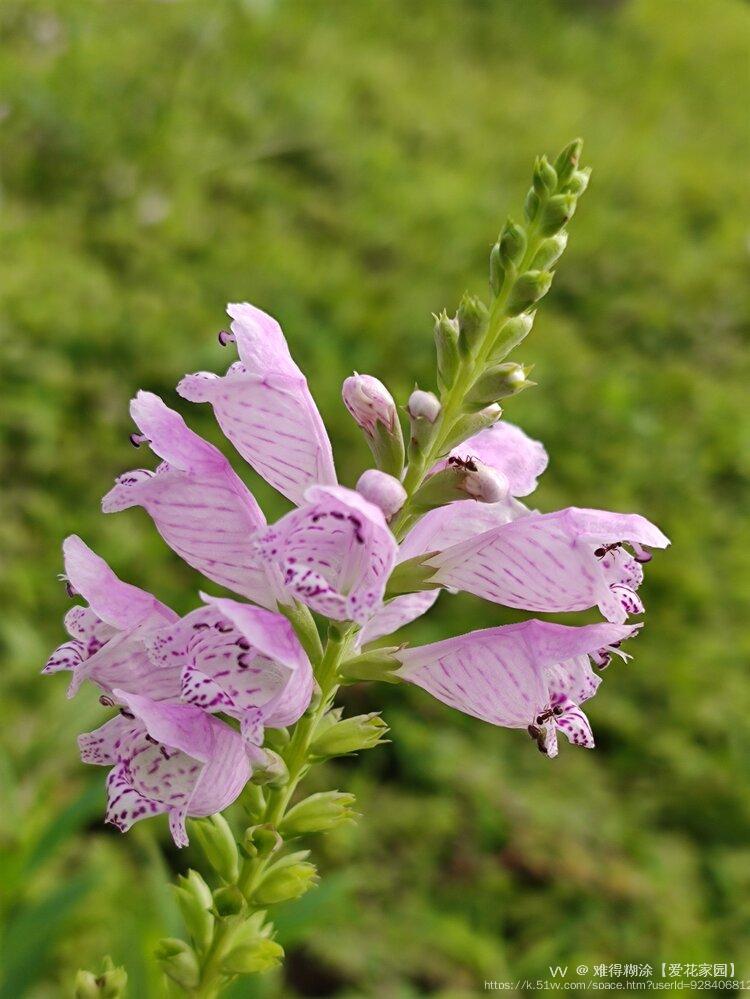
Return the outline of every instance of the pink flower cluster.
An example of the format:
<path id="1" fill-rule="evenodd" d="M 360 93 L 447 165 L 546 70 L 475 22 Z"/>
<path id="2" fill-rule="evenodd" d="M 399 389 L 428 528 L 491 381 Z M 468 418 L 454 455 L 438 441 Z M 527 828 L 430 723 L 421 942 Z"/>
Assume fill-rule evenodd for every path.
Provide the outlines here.
<path id="1" fill-rule="evenodd" d="M 562 612 L 598 607 L 608 622 L 574 628 L 536 620 L 478 632 L 398 653 L 400 675 L 449 705 L 496 725 L 527 729 L 543 752 L 554 757 L 560 731 L 574 744 L 593 747 L 591 729 L 580 705 L 597 691 L 600 669 L 638 627 L 624 622 L 644 609 L 637 594 L 649 548 L 669 544 L 660 530 L 640 516 L 571 508 L 546 515 L 528 509 L 519 499 L 532 492 L 548 461 L 544 448 L 513 425 L 500 421 L 454 449 L 449 460 L 473 463 L 492 472 L 492 502 L 464 499 L 429 511 L 398 544 L 388 524 L 407 496 L 396 478 L 370 469 L 354 491 L 338 484 L 328 434 L 301 371 L 293 361 L 278 322 L 250 304 L 230 305 L 231 333 L 222 334 L 222 343 L 235 341 L 240 357 L 222 377 L 204 371 L 184 377 L 177 390 L 187 400 L 210 403 L 222 430 L 243 458 L 296 507 L 270 527 L 252 494 L 219 450 L 189 429 L 180 415 L 152 393 L 139 392 L 131 404 L 136 444 L 148 444 L 161 461 L 155 470 L 139 469 L 122 474 L 102 501 L 105 513 L 143 506 L 166 543 L 204 577 L 246 599 L 201 596 L 203 604 L 182 618 L 150 594 L 123 581 L 75 535 L 64 542 L 65 573 L 71 592 L 87 602 L 71 609 L 64 620 L 71 639 L 55 650 L 43 672 L 71 671 L 70 696 L 88 679 L 102 690 L 102 703 L 120 708 L 117 716 L 79 739 L 83 761 L 109 767 L 107 819 L 124 831 L 139 818 L 166 811 L 176 843 L 186 844 L 185 818 L 219 812 L 237 797 L 255 767 L 264 765 L 264 728 L 292 725 L 308 709 L 314 686 L 312 666 L 287 617 L 279 609 L 299 602 L 325 618 L 357 624 L 359 648 L 391 633 L 428 611 L 442 589 L 465 591 L 506 606 L 538 612 Z M 346 381 L 345 403 L 365 430 L 398 420 L 394 402 L 380 381 L 356 375 Z M 396 565 L 417 556 L 434 572 L 431 589 L 385 599 L 386 585 Z"/>

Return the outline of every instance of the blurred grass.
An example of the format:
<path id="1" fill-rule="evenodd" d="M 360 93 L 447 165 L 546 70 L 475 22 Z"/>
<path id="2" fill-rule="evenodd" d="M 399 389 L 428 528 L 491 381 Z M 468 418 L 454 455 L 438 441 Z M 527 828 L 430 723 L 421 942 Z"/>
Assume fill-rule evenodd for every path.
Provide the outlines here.
<path id="1" fill-rule="evenodd" d="M 5 996 L 65 996 L 74 970 L 108 953 L 129 965 L 133 996 L 162 995 L 149 955 L 173 912 L 162 868 L 183 869 L 192 855 L 175 852 L 158 822 L 122 837 L 101 824 L 102 774 L 78 764 L 74 736 L 101 716 L 92 691 L 66 703 L 62 681 L 37 676 L 68 602 L 58 581 L 60 538 L 77 531 L 127 577 L 185 611 L 200 581 L 161 544 L 144 515 L 102 517 L 97 504 L 113 476 L 131 465 L 127 400 L 138 386 L 162 393 L 204 434 L 220 441 L 206 408 L 181 403 L 172 389 L 183 372 L 227 364 L 215 340 L 224 301 L 247 298 L 278 316 L 331 427 L 342 481 L 352 483 L 368 457 L 339 400 L 340 382 L 354 368 L 382 376 L 402 397 L 416 379 L 430 387 L 430 312 L 483 288 L 488 248 L 508 209 L 519 212 L 533 156 L 582 133 L 594 172 L 555 284 L 521 360 L 534 362 L 539 388 L 511 402 L 507 414 L 548 444 L 552 464 L 536 499 L 543 510 L 571 504 L 644 512 L 664 528 L 675 543 L 647 572 L 648 625 L 632 665 L 612 667 L 591 711 L 598 751 L 565 751 L 550 765 L 521 736 L 461 718 L 412 690 L 354 689 L 351 708 L 382 707 L 395 732 L 392 745 L 314 778 L 356 791 L 364 820 L 318 844 L 324 884 L 279 920 L 289 957 L 284 976 L 236 988 L 233 996 L 461 996 L 478 994 L 484 978 L 545 978 L 547 963 L 731 961 L 750 978 L 750 810 L 747 658 L 750 582 L 748 359 L 748 113 L 750 8 L 739 0 L 431 2 L 198 2 L 5 0 L 0 7 L 2 397 L 0 458 L 5 486 L 0 531 L 3 597 L 1 880 Z M 447 599 L 411 632 L 415 642 L 511 619 L 504 611 L 467 598 Z M 282 504 L 248 472 L 246 479 L 276 514 Z"/>

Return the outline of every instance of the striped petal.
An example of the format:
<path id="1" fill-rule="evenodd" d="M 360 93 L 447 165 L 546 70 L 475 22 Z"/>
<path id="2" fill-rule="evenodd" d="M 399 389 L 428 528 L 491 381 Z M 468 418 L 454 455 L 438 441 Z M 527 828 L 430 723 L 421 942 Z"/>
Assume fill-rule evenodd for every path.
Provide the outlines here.
<path id="1" fill-rule="evenodd" d="M 519 427 L 504 421 L 498 421 L 457 446 L 450 453 L 450 457 L 464 459 L 476 459 L 500 473 L 507 479 L 511 495 L 518 497 L 528 495 L 536 489 L 538 476 L 547 468 L 548 458 L 544 445 L 530 438 Z M 447 460 L 435 466 L 435 471 L 446 466 Z"/>
<path id="2" fill-rule="evenodd" d="M 270 316 L 247 303 L 229 305 L 227 311 L 233 320 L 231 327 L 241 360 L 222 377 L 203 372 L 185 377 L 178 386 L 178 392 L 189 401 L 210 403 L 223 432 L 252 467 L 272 485 L 296 504 L 301 504 L 306 488 L 316 484 L 336 484 L 336 476 L 329 438 L 304 376 L 292 359 L 279 324 Z"/>
<path id="3" fill-rule="evenodd" d="M 508 606 L 543 612 L 573 611 L 598 606 L 608 620 L 620 623 L 641 606 L 633 591 L 620 582 L 612 583 L 611 571 L 605 568 L 600 554 L 605 546 L 629 542 L 663 548 L 670 543 L 660 530 L 640 515 L 612 514 L 603 511 L 570 508 L 551 514 L 531 514 L 448 548 L 431 559 L 429 564 L 436 568 L 435 582 L 460 589 Z"/>
<path id="4" fill-rule="evenodd" d="M 104 498 L 102 505 L 105 512 L 112 512 L 139 505 L 147 510 L 163 538 L 186 562 L 209 578 L 267 607 L 274 607 L 283 592 L 278 574 L 271 572 L 257 559 L 252 541 L 253 535 L 265 526 L 265 519 L 255 499 L 218 449 L 190 430 L 180 415 L 167 407 L 159 397 L 141 391 L 131 405 L 131 414 L 156 454 L 164 459 L 155 474 L 141 470 L 121 476 L 114 487 Z"/>

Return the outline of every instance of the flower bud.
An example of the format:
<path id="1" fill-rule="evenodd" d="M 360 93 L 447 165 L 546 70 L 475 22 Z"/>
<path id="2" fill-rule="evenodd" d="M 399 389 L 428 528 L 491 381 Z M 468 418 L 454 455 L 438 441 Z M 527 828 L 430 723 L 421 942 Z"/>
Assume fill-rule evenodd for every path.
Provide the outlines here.
<path id="1" fill-rule="evenodd" d="M 331 791 L 314 794 L 295 805 L 287 814 L 281 823 L 280 830 L 284 838 L 294 838 L 300 836 L 329 830 L 352 820 L 354 816 L 352 809 L 355 800 L 354 795 L 337 791 Z"/>
<path id="2" fill-rule="evenodd" d="M 400 661 L 392 654 L 399 649 L 395 647 L 378 648 L 344 661 L 338 669 L 345 682 L 366 681 L 381 681 L 393 683 L 398 683 L 398 678 L 393 674 L 401 665 Z"/>
<path id="3" fill-rule="evenodd" d="M 379 468 L 398 477 L 403 470 L 404 458 L 404 446 L 402 432 L 394 400 L 382 382 L 370 375 L 355 374 L 344 381 L 342 389 L 342 398 L 351 415 L 363 431 Z"/>
<path id="4" fill-rule="evenodd" d="M 512 316 L 524 311 L 545 295 L 551 286 L 553 276 L 552 272 L 531 270 L 519 276 L 512 289 L 506 309 L 506 314 Z"/>
<path id="5" fill-rule="evenodd" d="M 205 951 L 210 944 L 213 935 L 214 917 L 210 910 L 213 904 L 211 891 L 199 873 L 190 869 L 186 876 L 179 876 L 177 884 L 172 887 L 186 927 L 198 951 Z"/>
<path id="6" fill-rule="evenodd" d="M 558 177 L 558 185 L 563 186 L 577 169 L 579 163 L 583 145 L 583 140 L 578 138 L 567 145 L 556 158 L 554 166 Z"/>
<path id="7" fill-rule="evenodd" d="M 410 395 L 407 406 L 407 410 L 412 420 L 426 420 L 429 424 L 434 424 L 440 415 L 441 409 L 441 403 L 434 393 L 416 389 Z"/>
<path id="8" fill-rule="evenodd" d="M 527 221 L 531 222 L 535 219 L 540 207 L 541 203 L 540 197 L 532 187 L 526 197 L 524 205 L 524 213 Z"/>
<path id="9" fill-rule="evenodd" d="M 458 328 L 455 320 L 450 319 L 445 312 L 435 317 L 434 336 L 436 346 L 438 374 L 441 383 L 444 388 L 450 388 L 454 383 L 460 362 L 458 347 Z"/>
<path id="10" fill-rule="evenodd" d="M 554 191 L 558 181 L 557 174 L 554 168 L 548 161 L 546 156 L 542 156 L 535 161 L 533 176 L 533 184 L 535 192 L 542 197 Z"/>
<path id="11" fill-rule="evenodd" d="M 174 938 L 166 938 L 159 941 L 155 953 L 156 958 L 167 976 L 187 991 L 195 989 L 199 983 L 200 971 L 197 956 L 190 946 L 184 941 Z"/>
<path id="12" fill-rule="evenodd" d="M 459 349 L 465 354 L 472 352 L 481 341 L 486 330 L 487 320 L 487 309 L 483 302 L 474 296 L 464 294 L 458 309 L 456 318 L 458 323 L 459 333 Z"/>
<path id="13" fill-rule="evenodd" d="M 490 254 L 490 274 L 489 278 L 490 290 L 493 296 L 496 297 L 500 294 L 504 280 L 505 274 L 501 259 L 499 242 L 494 244 Z"/>
<path id="14" fill-rule="evenodd" d="M 475 467 L 467 469 L 463 484 L 464 491 L 472 498 L 480 502 L 493 503 L 506 499 L 509 493 L 509 484 L 507 478 L 503 473 L 488 466 L 477 460 L 470 462 Z"/>
<path id="15" fill-rule="evenodd" d="M 563 190 L 564 193 L 569 193 L 577 198 L 581 196 L 587 189 L 592 168 L 588 167 L 582 170 L 574 172 L 570 179 L 565 186 Z"/>
<path id="16" fill-rule="evenodd" d="M 456 420 L 445 440 L 443 446 L 445 450 L 449 450 L 480 431 L 493 425 L 502 416 L 502 409 L 499 404 L 494 403 L 476 412 L 466 413 Z"/>
<path id="17" fill-rule="evenodd" d="M 506 398 L 514 395 L 533 384 L 527 380 L 528 369 L 521 365 L 511 362 L 505 362 L 489 369 L 476 381 L 465 397 L 465 403 L 480 405 L 485 405 L 492 400 Z"/>
<path id="18" fill-rule="evenodd" d="M 248 856 L 256 856 L 267 857 L 278 851 L 283 846 L 283 841 L 277 829 L 268 823 L 248 828 L 244 833 L 243 842 L 243 847 Z"/>
<path id="19" fill-rule="evenodd" d="M 301 851 L 283 857 L 269 868 L 253 894 L 254 903 L 262 905 L 271 905 L 298 898 L 313 886 L 317 880 L 317 871 L 314 865 L 306 861 L 309 851 Z"/>
<path id="20" fill-rule="evenodd" d="M 374 469 L 367 469 L 360 477 L 356 486 L 357 492 L 370 502 L 379 508 L 387 519 L 391 517 L 400 510 L 407 498 L 407 493 L 400 481 L 387 473 Z"/>
<path id="21" fill-rule="evenodd" d="M 211 816 L 194 820 L 194 826 L 199 844 L 211 866 L 221 879 L 229 883 L 236 882 L 239 872 L 239 857 L 236 843 L 232 831 L 224 817 L 218 813 Z"/>
<path id="22" fill-rule="evenodd" d="M 222 970 L 231 975 L 242 974 L 264 973 L 276 967 L 282 959 L 284 954 L 282 947 L 270 938 L 273 928 L 271 924 L 264 924 L 264 912 L 257 912 L 242 921 L 231 926 L 225 941 L 226 953 L 222 960 Z"/>
<path id="23" fill-rule="evenodd" d="M 91 972 L 86 970 L 78 970 L 75 981 L 75 999 L 120 999 L 125 996 L 127 987 L 128 977 L 124 968 L 114 966 L 111 958 L 108 956 L 103 959 L 102 973 L 96 976 Z"/>
<path id="24" fill-rule="evenodd" d="M 533 314 L 523 313 L 507 320 L 499 331 L 491 352 L 489 358 L 491 364 L 500 362 L 525 339 L 533 326 L 534 318 Z"/>
<path id="25" fill-rule="evenodd" d="M 558 232 L 572 217 L 576 209 L 576 197 L 572 194 L 562 194 L 551 197 L 544 207 L 540 228 L 542 235 L 549 236 Z"/>
<path id="26" fill-rule="evenodd" d="M 499 250 L 501 262 L 505 266 L 518 264 L 522 258 L 526 248 L 527 241 L 524 229 L 509 218 L 499 239 Z"/>
<path id="27" fill-rule="evenodd" d="M 276 751 L 264 747 L 265 762 L 254 767 L 251 778 L 252 783 L 277 787 L 284 785 L 287 781 L 289 776 L 286 764 L 282 757 Z"/>
<path id="28" fill-rule="evenodd" d="M 388 730 L 388 726 L 377 713 L 370 713 L 340 720 L 329 726 L 314 739 L 311 748 L 312 754 L 318 757 L 333 757 L 372 748 L 382 742 Z"/>
<path id="29" fill-rule="evenodd" d="M 568 240 L 568 235 L 566 231 L 561 231 L 556 234 L 542 241 L 537 252 L 534 257 L 531 266 L 533 270 L 546 270 L 555 264 L 566 248 Z"/>

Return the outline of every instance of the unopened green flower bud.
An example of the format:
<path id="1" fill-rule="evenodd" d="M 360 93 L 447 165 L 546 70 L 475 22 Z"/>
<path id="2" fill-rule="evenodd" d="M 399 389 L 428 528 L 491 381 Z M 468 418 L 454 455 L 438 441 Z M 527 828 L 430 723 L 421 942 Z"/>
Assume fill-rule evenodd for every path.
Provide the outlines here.
<path id="1" fill-rule="evenodd" d="M 500 258 L 504 267 L 518 264 L 522 258 L 527 245 L 526 233 L 522 227 L 509 218 L 499 239 Z"/>
<path id="2" fill-rule="evenodd" d="M 239 858 L 237 846 L 231 829 L 223 815 L 217 813 L 211 816 L 194 820 L 194 827 L 199 844 L 211 866 L 221 879 L 229 883 L 236 882 L 239 871 Z"/>
<path id="3" fill-rule="evenodd" d="M 103 961 L 102 971 L 98 976 L 87 970 L 78 970 L 75 981 L 75 993 L 76 999 L 121 999 L 126 993 L 128 977 L 124 968 L 115 966 L 108 955 Z"/>
<path id="4" fill-rule="evenodd" d="M 547 238 L 542 241 L 530 267 L 535 270 L 547 270 L 555 264 L 566 248 L 568 240 L 568 233 L 565 231 L 561 231 L 556 234 Z"/>
<path id="5" fill-rule="evenodd" d="M 266 747 L 263 751 L 265 757 L 265 761 L 254 766 L 251 779 L 256 784 L 277 787 L 284 785 L 287 781 L 289 776 L 285 761 L 278 753 Z"/>
<path id="6" fill-rule="evenodd" d="M 438 373 L 441 385 L 445 388 L 449 388 L 453 385 L 459 367 L 460 361 L 458 346 L 458 326 L 455 320 L 449 318 L 444 310 L 440 315 L 435 317 L 434 336 L 436 348 Z"/>
<path id="7" fill-rule="evenodd" d="M 577 168 L 579 163 L 583 145 L 583 139 L 577 138 L 567 145 L 556 158 L 554 166 L 558 177 L 558 185 L 562 187 L 569 179 Z"/>
<path id="8" fill-rule="evenodd" d="M 540 196 L 531 188 L 528 193 L 524 205 L 524 213 L 527 221 L 532 222 L 536 217 L 541 204 Z"/>
<path id="9" fill-rule="evenodd" d="M 459 349 L 465 354 L 471 353 L 481 341 L 486 330 L 487 320 L 487 309 L 484 303 L 476 297 L 465 294 L 462 299 L 457 312 L 457 319 L 459 331 Z"/>
<path id="10" fill-rule="evenodd" d="M 495 297 L 499 296 L 505 277 L 505 272 L 502 264 L 500 252 L 500 246 L 498 241 L 493 247 L 490 254 L 490 276 L 489 280 L 491 294 Z"/>
<path id="11" fill-rule="evenodd" d="M 587 190 L 591 172 L 591 168 L 587 167 L 582 170 L 575 171 L 563 189 L 564 193 L 569 193 L 578 198 Z"/>
<path id="12" fill-rule="evenodd" d="M 353 794 L 331 791 L 314 794 L 295 805 L 287 814 L 281 824 L 280 830 L 285 838 L 293 838 L 304 835 L 330 830 L 352 820 L 354 816 L 352 809 L 355 800 Z"/>
<path id="13" fill-rule="evenodd" d="M 306 861 L 309 851 L 301 851 L 282 858 L 270 867 L 253 893 L 253 902 L 262 905 L 271 905 L 298 898 L 315 885 L 317 878 L 317 871 L 314 865 Z"/>
<path id="14" fill-rule="evenodd" d="M 465 402 L 471 405 L 486 405 L 490 400 L 506 398 L 514 395 L 533 384 L 527 380 L 528 368 L 513 362 L 505 362 L 488 369 L 475 383 L 465 397 Z"/>
<path id="15" fill-rule="evenodd" d="M 397 683 L 398 679 L 392 672 L 400 667 L 400 662 L 394 657 L 393 653 L 399 647 L 388 647 L 375 649 L 344 661 L 338 669 L 345 682 L 364 681 L 381 681 L 393 683 Z"/>
<path id="16" fill-rule="evenodd" d="M 571 194 L 554 195 L 544 206 L 540 228 L 541 233 L 546 236 L 555 234 L 572 218 L 576 208 L 576 197 Z"/>
<path id="17" fill-rule="evenodd" d="M 502 408 L 496 403 L 475 412 L 464 414 L 456 420 L 444 441 L 442 448 L 446 451 L 450 450 L 460 443 L 482 430 L 492 426 L 502 416 Z"/>
<path id="18" fill-rule="evenodd" d="M 542 197 L 554 191 L 557 185 L 558 180 L 556 171 L 549 162 L 546 156 L 541 156 L 536 162 L 534 167 L 533 180 L 534 190 Z"/>
<path id="19" fill-rule="evenodd" d="M 340 720 L 315 737 L 311 747 L 312 755 L 323 758 L 343 755 L 375 747 L 382 742 L 388 730 L 388 726 L 377 713 L 369 713 Z"/>
<path id="20" fill-rule="evenodd" d="M 199 962 L 193 949 L 184 941 L 174 938 L 165 938 L 158 942 L 155 955 L 162 969 L 169 978 L 186 990 L 191 990 L 197 987 L 200 976 Z"/>
<path id="21" fill-rule="evenodd" d="M 248 828 L 245 832 L 243 839 L 243 847 L 250 856 L 268 857 L 279 850 L 283 844 L 283 841 L 278 831 L 273 825 L 264 824 Z"/>
<path id="22" fill-rule="evenodd" d="M 523 313 L 507 320 L 499 331 L 489 357 L 490 364 L 495 364 L 500 362 L 525 339 L 533 326 L 534 318 L 533 314 Z"/>
<path id="23" fill-rule="evenodd" d="M 199 873 L 191 869 L 186 876 L 178 876 L 178 882 L 173 889 L 183 920 L 196 948 L 200 951 L 205 951 L 210 944 L 213 935 L 214 917 L 210 911 L 213 901 L 211 890 Z"/>
<path id="24" fill-rule="evenodd" d="M 214 907 L 217 914 L 222 917 L 235 915 L 241 912 L 245 904 L 245 899 L 237 885 L 226 885 L 216 890 L 213 894 Z"/>
<path id="25" fill-rule="evenodd" d="M 263 974 L 279 966 L 284 956 L 284 950 L 278 942 L 268 939 L 260 939 L 231 949 L 222 960 L 221 969 L 229 974 Z"/>
<path id="26" fill-rule="evenodd" d="M 546 294 L 550 287 L 553 279 L 553 272 L 530 270 L 519 276 L 512 289 L 506 309 L 506 314 L 514 316 L 529 308 Z"/>

